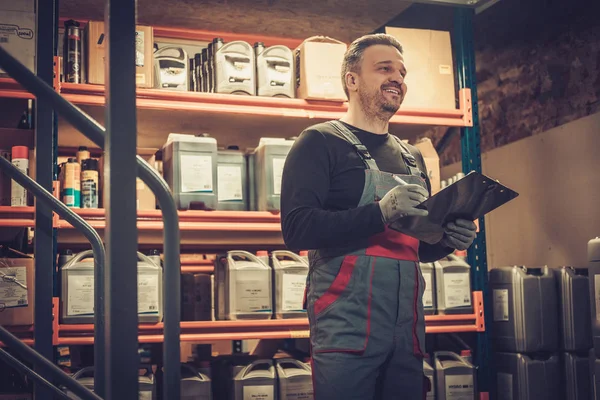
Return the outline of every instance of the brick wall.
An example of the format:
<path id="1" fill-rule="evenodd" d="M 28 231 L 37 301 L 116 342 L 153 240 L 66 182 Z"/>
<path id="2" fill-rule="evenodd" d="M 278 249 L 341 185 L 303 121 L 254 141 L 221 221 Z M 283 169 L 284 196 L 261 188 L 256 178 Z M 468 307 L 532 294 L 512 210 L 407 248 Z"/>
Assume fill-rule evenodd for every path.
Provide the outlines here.
<path id="1" fill-rule="evenodd" d="M 590 7 L 580 1 L 572 9 L 566 10 L 557 6 L 542 13 L 538 7 L 538 13 L 520 15 L 519 21 L 513 21 L 509 5 L 499 10 L 495 24 L 489 20 L 496 16 L 492 8 L 487 16 L 478 20 L 475 32 L 477 43 L 476 57 L 482 152 L 550 129 L 568 122 L 600 111 L 600 22 L 597 5 Z M 460 137 L 455 133 L 440 157 L 442 166 L 460 161 Z M 448 129 L 441 127 L 430 130 L 427 134 L 436 145 Z M 501 22 L 504 30 L 495 30 Z M 554 3 L 546 0 L 540 3 Z"/>

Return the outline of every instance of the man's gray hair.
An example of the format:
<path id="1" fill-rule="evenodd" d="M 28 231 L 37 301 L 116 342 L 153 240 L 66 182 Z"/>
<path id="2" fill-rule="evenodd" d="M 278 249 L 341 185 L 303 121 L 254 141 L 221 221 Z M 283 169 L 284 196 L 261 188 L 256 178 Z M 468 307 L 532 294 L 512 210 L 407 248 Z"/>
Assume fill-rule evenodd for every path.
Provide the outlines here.
<path id="1" fill-rule="evenodd" d="M 365 35 L 355 40 L 350 44 L 345 53 L 342 65 L 341 72 L 343 88 L 348 98 L 350 96 L 346 86 L 345 77 L 346 73 L 351 72 L 360 73 L 360 65 L 365 49 L 375 45 L 385 45 L 395 47 L 402 55 L 403 51 L 401 43 L 394 37 L 388 34 L 378 33 Z"/>

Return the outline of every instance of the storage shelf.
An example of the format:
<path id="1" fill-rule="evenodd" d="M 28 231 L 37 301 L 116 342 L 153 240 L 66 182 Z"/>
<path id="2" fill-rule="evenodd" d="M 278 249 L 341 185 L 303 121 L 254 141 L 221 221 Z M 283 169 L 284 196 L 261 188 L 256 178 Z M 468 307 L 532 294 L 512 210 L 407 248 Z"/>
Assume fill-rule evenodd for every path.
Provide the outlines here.
<path id="1" fill-rule="evenodd" d="M 226 249 L 234 246 L 283 247 L 283 241 L 279 215 L 267 212 L 203 211 L 192 211 L 179 211 L 181 243 L 182 247 L 188 247 L 208 249 Z M 162 213 L 158 210 L 138 211 L 138 240 L 139 244 L 156 246 L 161 248 L 164 243 Z M 103 237 L 106 224 L 104 209 L 72 209 L 83 218 Z M 82 244 L 87 243 L 86 239 L 66 221 L 60 219 L 57 224 L 59 230 L 58 243 L 63 244 Z"/>
<path id="2" fill-rule="evenodd" d="M 138 127 L 138 146 L 150 148 L 160 148 L 165 142 L 170 132 L 195 134 L 205 132 L 210 133 L 223 145 L 237 145 L 242 149 L 255 147 L 260 137 L 282 137 L 296 136 L 304 129 L 313 124 L 343 117 L 348 103 L 331 101 L 311 101 L 296 99 L 175 91 L 170 90 L 137 88 Z M 400 134 L 403 139 L 411 140 L 432 126 L 472 126 L 470 90 L 465 89 L 458 91 L 459 109 L 418 109 L 402 108 L 390 119 L 390 132 Z M 68 100 L 79 107 L 100 123 L 104 124 L 105 89 L 103 85 L 60 83 L 57 90 Z M 59 116 L 59 147 L 96 146 Z M 11 78 L 1 78 L 0 83 L 0 97 L 19 98 L 33 98 Z"/>
<path id="3" fill-rule="evenodd" d="M 309 338 L 309 326 L 307 317 L 295 319 L 284 319 L 229 321 L 181 321 L 181 342 L 194 342 L 228 340 Z M 476 291 L 473 295 L 474 313 L 457 315 L 425 315 L 426 327 L 426 333 L 442 333 L 481 332 L 485 331 L 483 308 L 482 292 Z M 55 331 L 54 344 L 75 345 L 93 344 L 94 324 L 60 324 L 55 321 Z M 164 327 L 163 323 L 139 324 L 139 342 L 144 343 L 161 343 L 164 338 L 162 332 Z M 21 326 L 17 327 L 8 327 L 11 331 L 26 340 L 31 341 L 33 326 Z M 59 299 L 54 298 L 55 312 L 58 308 Z"/>
<path id="4" fill-rule="evenodd" d="M 284 245 L 281 230 L 279 214 L 267 212 L 209 211 L 191 211 L 179 211 L 181 243 L 182 247 L 210 249 L 226 249 L 234 246 L 271 247 L 280 247 Z M 139 244 L 163 247 L 163 226 L 161 210 L 140 210 L 138 214 L 138 226 Z M 35 227 L 34 207 L 20 207 L 0 206 L 0 227 Z M 78 244 L 84 245 L 88 243 L 86 238 L 65 220 L 58 219 L 55 226 L 59 230 L 58 241 L 61 245 Z M 82 209 L 72 208 L 72 210 L 88 222 L 103 237 L 106 224 L 105 209 Z M 206 272 L 209 270 L 192 265 L 192 269 L 185 272 Z"/>

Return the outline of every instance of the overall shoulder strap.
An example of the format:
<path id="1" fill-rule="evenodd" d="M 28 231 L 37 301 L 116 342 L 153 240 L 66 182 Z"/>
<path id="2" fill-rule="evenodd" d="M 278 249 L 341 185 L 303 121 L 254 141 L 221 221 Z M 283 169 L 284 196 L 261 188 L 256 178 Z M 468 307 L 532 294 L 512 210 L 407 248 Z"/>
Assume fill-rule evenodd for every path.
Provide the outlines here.
<path id="1" fill-rule="evenodd" d="M 422 177 L 425 174 L 419 168 L 416 161 L 415 157 L 411 154 L 409 150 L 403 142 L 396 136 L 392 135 L 396 140 L 400 147 L 405 165 L 406 165 L 411 175 L 414 175 Z"/>
<path id="2" fill-rule="evenodd" d="M 371 156 L 367 149 L 360 141 L 344 124 L 337 120 L 329 121 L 329 122 L 354 148 L 368 169 L 379 170 L 375 161 Z"/>

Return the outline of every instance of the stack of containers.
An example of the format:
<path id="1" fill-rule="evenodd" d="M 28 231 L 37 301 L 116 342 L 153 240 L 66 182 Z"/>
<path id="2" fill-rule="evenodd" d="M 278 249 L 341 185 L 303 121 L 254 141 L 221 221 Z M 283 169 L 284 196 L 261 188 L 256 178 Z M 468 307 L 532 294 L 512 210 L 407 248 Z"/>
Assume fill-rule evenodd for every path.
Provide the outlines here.
<path id="1" fill-rule="evenodd" d="M 562 267 L 554 270 L 558 290 L 559 316 L 559 346 L 561 354 L 562 374 L 564 382 L 561 386 L 565 388 L 564 399 L 569 400 L 581 400 L 590 398 L 590 368 L 589 351 L 592 346 L 592 340 L 590 318 L 590 305 L 588 269 L 575 269 L 571 267 Z"/>
<path id="2" fill-rule="evenodd" d="M 559 342 L 558 327 L 558 299 L 555 276 L 548 267 L 538 268 L 530 268 L 516 266 L 491 269 L 489 282 L 493 300 L 493 320 L 491 332 L 496 353 L 494 363 L 496 367 L 497 391 L 498 398 L 505 398 L 517 400 L 541 399 L 548 400 L 558 400 L 563 398 L 560 391 L 560 363 L 558 353 Z"/>
<path id="3" fill-rule="evenodd" d="M 593 387 L 591 390 L 594 394 L 594 398 L 598 398 L 600 394 L 600 238 L 596 237 L 588 242 L 588 260 L 589 288 L 591 311 L 591 321 L 593 340 L 593 348 L 590 352 L 590 361 L 593 378 Z"/>

